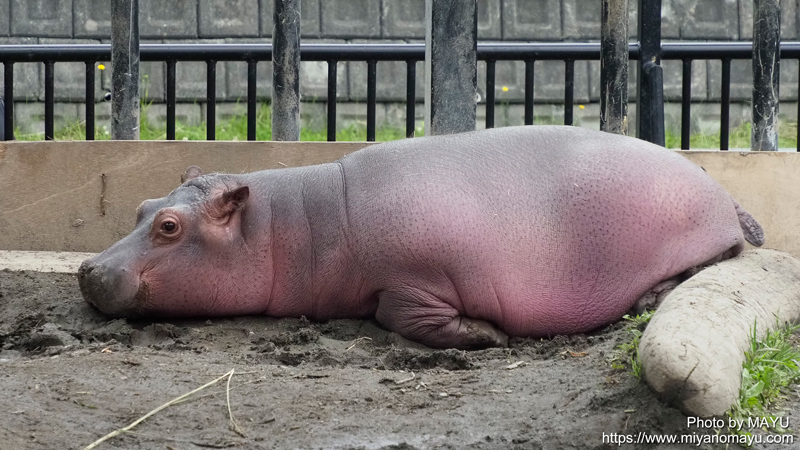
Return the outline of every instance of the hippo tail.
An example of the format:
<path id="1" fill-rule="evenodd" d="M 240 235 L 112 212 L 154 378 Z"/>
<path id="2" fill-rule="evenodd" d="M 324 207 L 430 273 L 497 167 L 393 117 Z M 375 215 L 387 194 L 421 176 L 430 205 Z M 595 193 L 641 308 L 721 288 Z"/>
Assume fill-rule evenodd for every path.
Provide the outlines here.
<path id="1" fill-rule="evenodd" d="M 765 235 L 763 229 L 753 216 L 749 213 L 737 202 L 733 200 L 734 205 L 738 216 L 739 223 L 743 231 L 745 239 L 751 244 L 757 247 L 759 247 L 763 245 L 765 241 Z"/>

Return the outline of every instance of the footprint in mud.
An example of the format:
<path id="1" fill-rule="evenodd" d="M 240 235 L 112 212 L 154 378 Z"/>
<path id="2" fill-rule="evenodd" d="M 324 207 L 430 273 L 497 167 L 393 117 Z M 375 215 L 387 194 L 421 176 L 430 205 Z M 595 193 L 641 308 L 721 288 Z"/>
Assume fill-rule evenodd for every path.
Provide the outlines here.
<path id="1" fill-rule="evenodd" d="M 22 347 L 28 350 L 32 351 L 49 347 L 66 346 L 75 345 L 79 343 L 78 339 L 66 332 L 60 329 L 58 325 L 51 323 L 47 323 L 32 331 L 27 339 L 22 343 Z"/>
<path id="2" fill-rule="evenodd" d="M 452 349 L 442 350 L 426 350 L 407 348 L 393 348 L 380 359 L 387 370 L 411 370 L 432 369 L 436 368 L 450 370 L 469 370 L 475 368 L 476 366 L 471 356 L 465 351 Z"/>

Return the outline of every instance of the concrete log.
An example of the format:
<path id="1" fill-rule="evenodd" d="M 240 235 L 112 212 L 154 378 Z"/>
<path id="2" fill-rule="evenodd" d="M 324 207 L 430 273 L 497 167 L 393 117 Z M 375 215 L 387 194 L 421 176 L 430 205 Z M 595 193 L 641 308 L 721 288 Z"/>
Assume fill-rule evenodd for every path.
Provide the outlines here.
<path id="1" fill-rule="evenodd" d="M 750 348 L 750 337 L 755 324 L 757 337 L 761 338 L 778 324 L 800 322 L 800 261 L 785 253 L 776 250 L 760 249 L 745 252 L 738 256 L 705 269 L 679 286 L 669 294 L 652 318 L 640 341 L 639 353 L 643 365 L 645 380 L 661 398 L 690 416 L 708 417 L 723 415 L 738 399 L 745 351 Z"/>

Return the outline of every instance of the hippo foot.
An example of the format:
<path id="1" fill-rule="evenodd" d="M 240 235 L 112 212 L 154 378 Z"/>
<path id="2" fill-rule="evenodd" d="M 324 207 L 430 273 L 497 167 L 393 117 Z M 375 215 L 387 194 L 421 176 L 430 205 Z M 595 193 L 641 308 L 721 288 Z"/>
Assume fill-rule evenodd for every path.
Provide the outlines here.
<path id="1" fill-rule="evenodd" d="M 459 322 L 458 327 L 458 335 L 460 339 L 468 345 L 459 348 L 475 348 L 504 347 L 508 347 L 508 336 L 504 333 L 488 322 L 481 320 L 460 316 L 452 320 Z"/>
<path id="2" fill-rule="evenodd" d="M 382 325 L 408 339 L 422 343 L 427 346 L 437 348 L 478 349 L 508 346 L 508 336 L 489 322 L 459 315 L 458 311 L 447 303 L 425 292 L 405 293 L 383 292 L 379 296 L 376 318 Z"/>
<path id="3" fill-rule="evenodd" d="M 632 306 L 630 311 L 632 315 L 639 315 L 650 309 L 656 309 L 671 292 L 684 280 L 681 275 L 667 279 L 661 282 L 647 292 Z"/>

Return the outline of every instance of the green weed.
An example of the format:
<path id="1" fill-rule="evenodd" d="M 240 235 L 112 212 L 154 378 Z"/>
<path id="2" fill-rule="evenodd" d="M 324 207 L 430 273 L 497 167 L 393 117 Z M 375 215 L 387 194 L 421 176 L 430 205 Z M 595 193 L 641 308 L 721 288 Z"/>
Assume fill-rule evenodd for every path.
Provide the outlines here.
<path id="1" fill-rule="evenodd" d="M 795 333 L 800 326 L 779 326 L 773 331 L 768 332 L 761 341 L 756 338 L 756 324 L 753 325 L 750 337 L 750 349 L 746 352 L 742 372 L 742 382 L 738 403 L 732 407 L 728 414 L 733 419 L 740 420 L 755 417 L 767 418 L 771 424 L 776 416 L 771 412 L 780 401 L 785 398 L 789 387 L 800 382 L 800 351 L 797 347 Z M 778 426 L 774 427 L 770 426 L 771 431 L 782 433 L 787 431 Z M 735 431 L 740 434 L 751 434 L 744 429 Z"/>
<path id="2" fill-rule="evenodd" d="M 630 340 L 620 343 L 615 349 L 609 361 L 612 368 L 619 370 L 628 370 L 630 374 L 641 380 L 643 375 L 642 365 L 639 353 L 639 343 L 644 330 L 651 319 L 655 311 L 648 311 L 636 316 L 624 315 L 623 319 L 629 323 L 625 331 L 630 336 Z"/>

